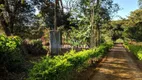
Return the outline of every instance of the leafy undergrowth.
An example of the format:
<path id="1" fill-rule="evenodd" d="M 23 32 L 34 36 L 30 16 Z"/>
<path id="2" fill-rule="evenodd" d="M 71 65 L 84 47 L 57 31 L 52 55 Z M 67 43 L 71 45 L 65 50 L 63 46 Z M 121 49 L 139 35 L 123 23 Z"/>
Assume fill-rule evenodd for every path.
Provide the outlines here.
<path id="1" fill-rule="evenodd" d="M 0 35 L 0 68 L 4 68 L 9 71 L 11 72 L 19 70 L 19 67 L 20 69 L 24 60 L 23 56 L 22 55 L 21 47 L 20 46 L 22 41 L 20 37 L 16 36 L 12 36 L 8 37 L 3 35 Z"/>
<path id="2" fill-rule="evenodd" d="M 49 56 L 43 57 L 41 61 L 33 63 L 35 64 L 31 70 L 30 71 L 28 80 L 68 80 L 72 78 L 70 77 L 74 76 L 72 74 L 76 71 L 80 71 L 84 68 L 88 66 L 89 66 L 87 62 L 90 58 L 96 57 L 97 58 L 101 58 L 108 50 L 112 45 L 106 44 L 102 44 L 104 45 L 101 45 L 97 48 L 88 50 L 84 50 L 79 52 L 77 52 L 73 50 L 72 50 L 64 55 L 58 56 L 56 56 L 52 58 Z"/>
<path id="3" fill-rule="evenodd" d="M 25 70 L 23 66 L 24 66 L 25 58 L 22 54 L 23 52 L 21 48 L 22 40 L 20 37 L 16 36 L 10 36 L 8 37 L 4 35 L 0 35 L 0 80 L 13 80 L 17 79 L 17 77 L 14 79 L 13 75 L 18 74 L 16 75 L 21 76 L 24 74 L 21 72 Z M 21 75 L 17 75 L 20 73 L 21 73 Z"/>
<path id="4" fill-rule="evenodd" d="M 124 43 L 124 40 L 122 39 L 118 39 L 114 42 L 119 43 Z"/>
<path id="5" fill-rule="evenodd" d="M 142 60 L 142 46 L 140 45 L 128 44 L 123 45 L 131 52 L 140 60 Z"/>
<path id="6" fill-rule="evenodd" d="M 35 56 L 44 55 L 46 55 L 48 51 L 48 48 L 41 43 L 43 42 L 39 39 L 34 39 L 36 40 L 28 40 L 26 41 L 25 39 L 24 44 L 26 51 L 27 49 L 28 54 Z"/>

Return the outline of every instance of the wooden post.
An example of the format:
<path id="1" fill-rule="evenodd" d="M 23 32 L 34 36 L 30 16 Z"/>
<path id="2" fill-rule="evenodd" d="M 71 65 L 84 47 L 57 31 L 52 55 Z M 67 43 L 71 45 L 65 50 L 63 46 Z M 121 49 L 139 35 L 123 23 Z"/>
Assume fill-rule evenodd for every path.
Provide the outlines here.
<path id="1" fill-rule="evenodd" d="M 57 30 L 57 0 L 55 0 L 54 13 L 54 30 Z"/>

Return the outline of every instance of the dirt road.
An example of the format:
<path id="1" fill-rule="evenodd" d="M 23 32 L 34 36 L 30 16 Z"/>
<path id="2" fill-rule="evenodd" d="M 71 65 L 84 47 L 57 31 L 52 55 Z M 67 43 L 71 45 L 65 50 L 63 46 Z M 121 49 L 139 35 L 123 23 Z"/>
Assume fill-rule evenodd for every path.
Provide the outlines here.
<path id="1" fill-rule="evenodd" d="M 90 78 L 86 80 L 142 80 L 142 73 L 138 67 L 137 68 L 136 64 L 132 58 L 126 50 L 122 45 L 123 44 L 116 44 L 110 51 L 107 56 L 106 60 L 105 60 L 99 64 L 99 65 L 94 71 Z"/>

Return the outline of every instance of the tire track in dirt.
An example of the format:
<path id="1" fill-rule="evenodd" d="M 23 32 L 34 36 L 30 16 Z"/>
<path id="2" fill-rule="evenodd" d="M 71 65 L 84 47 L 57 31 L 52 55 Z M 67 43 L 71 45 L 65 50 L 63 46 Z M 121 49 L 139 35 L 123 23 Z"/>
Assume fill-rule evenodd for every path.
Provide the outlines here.
<path id="1" fill-rule="evenodd" d="M 142 80 L 142 73 L 138 67 L 136 66 L 136 62 L 135 64 L 133 60 L 129 55 L 129 54 L 123 46 L 122 44 L 116 44 L 110 51 L 107 56 L 106 60 L 100 63 L 98 67 L 95 70 L 93 74 L 90 78 L 89 80 Z"/>

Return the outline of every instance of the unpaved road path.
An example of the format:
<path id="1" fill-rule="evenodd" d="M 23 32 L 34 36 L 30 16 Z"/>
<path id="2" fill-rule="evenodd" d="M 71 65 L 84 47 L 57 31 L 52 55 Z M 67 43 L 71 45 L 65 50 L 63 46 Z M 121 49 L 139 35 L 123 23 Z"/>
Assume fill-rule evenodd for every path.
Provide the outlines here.
<path id="1" fill-rule="evenodd" d="M 142 80 L 142 73 L 138 67 L 137 68 L 136 64 L 132 58 L 123 46 L 122 44 L 116 44 L 110 51 L 107 56 L 105 60 L 100 63 L 98 67 L 97 66 L 95 70 L 89 79 L 86 80 Z"/>

